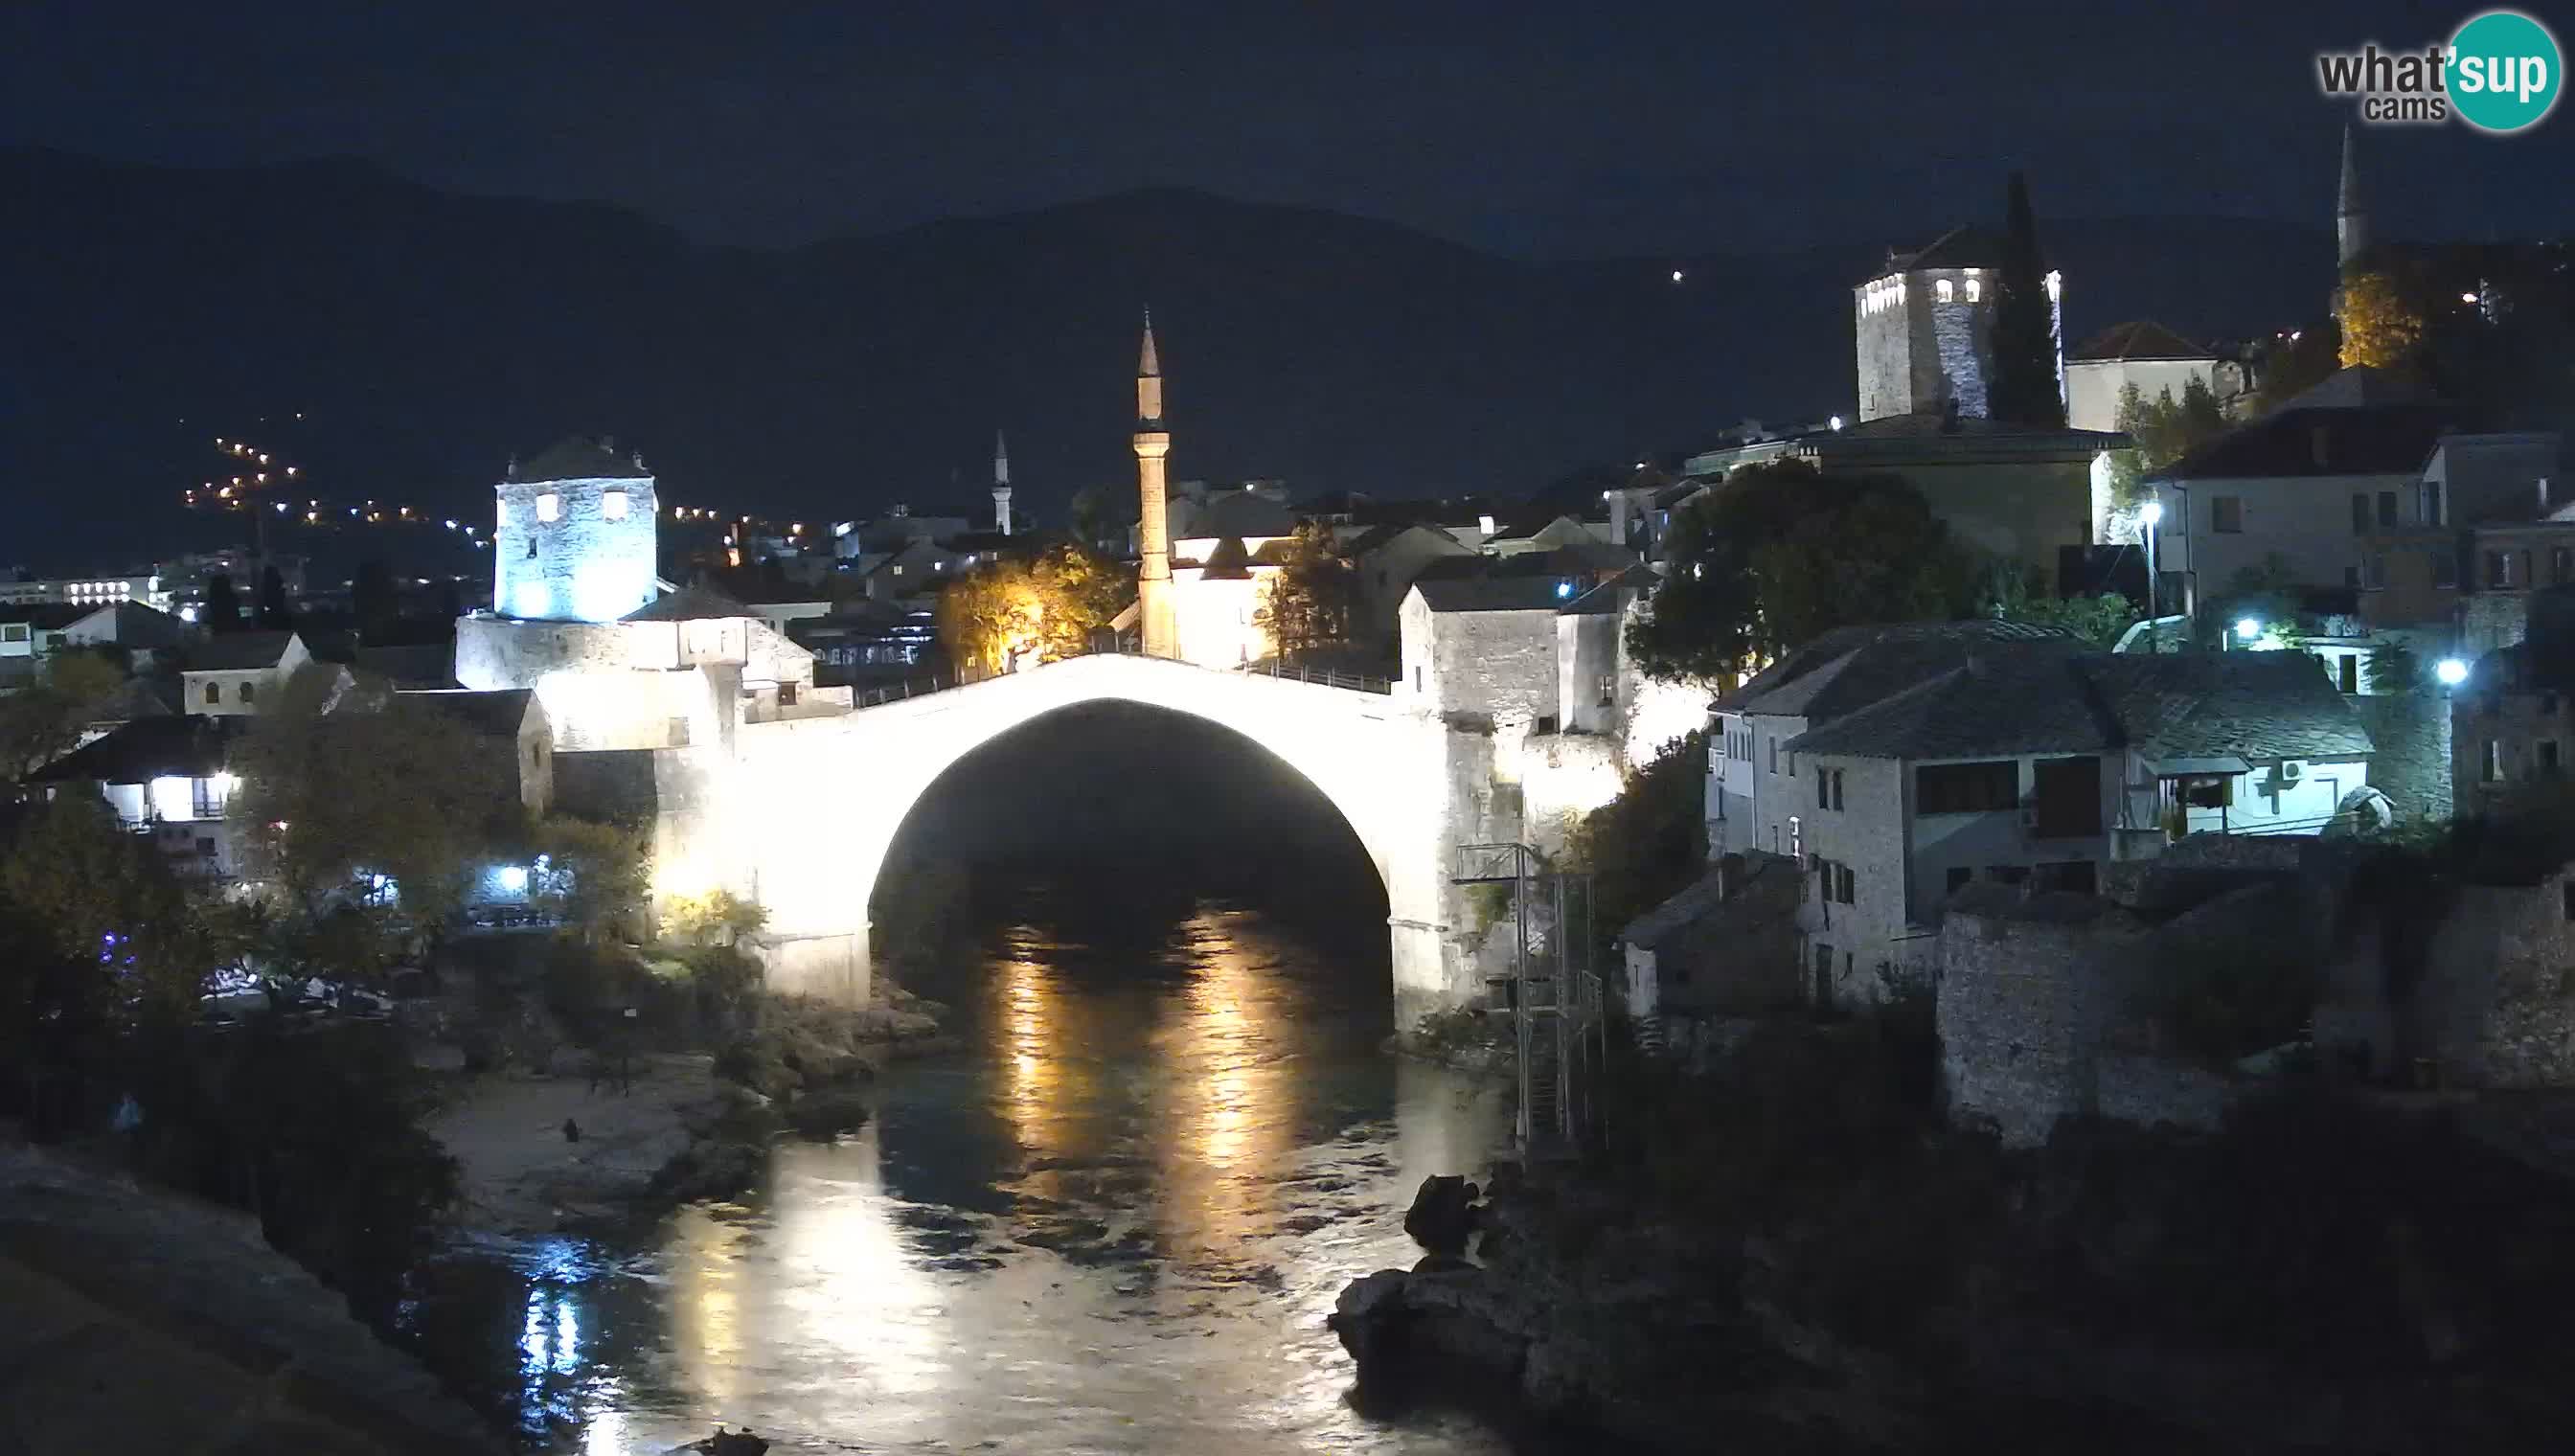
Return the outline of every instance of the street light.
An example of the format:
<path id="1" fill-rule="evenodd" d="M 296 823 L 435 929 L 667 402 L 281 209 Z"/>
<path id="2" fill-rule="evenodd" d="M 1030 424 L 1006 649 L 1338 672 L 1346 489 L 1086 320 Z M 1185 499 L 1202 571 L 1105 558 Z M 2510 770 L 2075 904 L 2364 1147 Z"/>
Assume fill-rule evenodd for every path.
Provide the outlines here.
<path id="1" fill-rule="evenodd" d="M 2463 684 L 2469 675 L 2468 665 L 2458 658 L 2445 658 L 2437 663 L 2435 669 L 2436 680 L 2445 688 L 2454 688 Z"/>
<path id="2" fill-rule="evenodd" d="M 2262 625 L 2260 621 L 2248 616 L 2237 620 L 2234 626 L 2235 635 L 2242 642 L 2251 643 L 2261 636 Z"/>
<path id="3" fill-rule="evenodd" d="M 2147 616 L 2149 653 L 2159 652 L 2160 591 L 2156 555 L 2158 529 L 2165 511 L 2159 500 L 2150 499 L 2141 506 L 2138 514 L 2144 529 L 2145 560 L 2149 590 L 2149 610 Z"/>

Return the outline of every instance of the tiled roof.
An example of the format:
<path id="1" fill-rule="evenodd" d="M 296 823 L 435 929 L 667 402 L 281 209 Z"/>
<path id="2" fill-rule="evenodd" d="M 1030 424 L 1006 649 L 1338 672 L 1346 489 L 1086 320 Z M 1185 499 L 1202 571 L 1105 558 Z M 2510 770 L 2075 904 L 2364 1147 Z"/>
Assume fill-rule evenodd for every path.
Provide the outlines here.
<path id="1" fill-rule="evenodd" d="M 651 479 L 650 472 L 642 465 L 639 454 L 619 454 L 608 440 L 577 435 L 565 437 L 511 471 L 511 479 L 524 482 L 600 479 Z"/>
<path id="2" fill-rule="evenodd" d="M 1992 652 L 2000 645 L 2021 644 L 2034 651 L 2072 654 L 2085 650 L 2085 641 L 2064 630 L 1982 619 L 1953 622 L 1864 625 L 1833 630 L 1796 649 L 1716 704 L 1718 712 L 1802 717 L 1817 725 L 1864 707 L 1963 664 L 1971 653 Z"/>
<path id="3" fill-rule="evenodd" d="M 1438 527 L 1422 523 L 1374 525 L 1351 539 L 1339 549 L 1342 556 L 1356 560 L 1415 530 L 1426 532 L 1454 544 L 1453 539 Z M 1463 553 L 1466 548 L 1456 547 L 1457 552 Z"/>
<path id="4" fill-rule="evenodd" d="M 362 672 L 391 681 L 397 688 L 440 689 L 455 687 L 453 643 L 432 643 L 359 648 L 354 666 Z"/>
<path id="5" fill-rule="evenodd" d="M 1203 580 L 1249 580 L 1251 575 L 1249 555 L 1241 538 L 1228 536 L 1218 542 L 1202 565 L 1201 576 Z"/>
<path id="6" fill-rule="evenodd" d="M 249 671 L 275 668 L 285 656 L 296 635 L 288 630 L 221 633 L 191 647 L 185 665 L 187 671 Z"/>
<path id="7" fill-rule="evenodd" d="M 2279 652 L 2159 655 L 2063 654 L 1993 652 L 1795 737 L 1788 745 L 1794 752 L 1911 759 L 2137 748 L 2154 758 L 2238 757 L 2252 761 L 2370 754 L 2372 739 L 2317 663 L 2303 653 Z"/>
<path id="8" fill-rule="evenodd" d="M 1703 874 L 1669 898 L 1629 922 L 1619 934 L 1622 942 L 1640 949 L 1652 949 L 1710 915 L 1721 911 L 1772 918 L 1793 916 L 1800 889 L 1798 865 L 1790 858 L 1759 852 L 1743 854 L 1743 868 L 1731 895 L 1722 894 L 1721 868 L 1712 862 Z"/>
<path id="9" fill-rule="evenodd" d="M 2163 478 L 2180 481 L 2308 477 L 2331 475 L 2394 475 L 2419 472 L 2443 433 L 2462 424 L 2459 409 L 2430 403 L 2358 407 L 2285 408 L 2231 431 L 2190 453 L 2164 473 Z"/>
<path id="10" fill-rule="evenodd" d="M 98 610 L 95 604 L 34 603 L 0 606 L 0 623 L 25 623 L 40 631 L 53 631 L 67 628 Z"/>
<path id="11" fill-rule="evenodd" d="M 1413 585 L 1433 613 L 1456 613 L 1514 611 L 1556 611 L 1567 599 L 1558 595 L 1558 579 L 1532 576 L 1489 576 L 1446 580 L 1420 579 Z"/>
<path id="12" fill-rule="evenodd" d="M 50 764 L 35 776 L 46 781 L 146 782 L 160 776 L 209 777 L 223 769 L 229 744 L 254 721 L 248 717 L 187 715 L 137 718 Z"/>
<path id="13" fill-rule="evenodd" d="M 2112 326 L 2089 338 L 2068 355 L 2068 362 L 2187 360 L 2214 360 L 2214 351 L 2182 337 L 2166 327 L 2150 321 L 2133 321 Z"/>
<path id="14" fill-rule="evenodd" d="M 1628 593 L 1650 595 L 1660 584 L 1660 577 L 1651 566 L 1639 564 L 1601 582 L 1597 586 L 1566 603 L 1561 610 L 1562 615 L 1584 616 L 1615 613 L 1622 610 Z"/>

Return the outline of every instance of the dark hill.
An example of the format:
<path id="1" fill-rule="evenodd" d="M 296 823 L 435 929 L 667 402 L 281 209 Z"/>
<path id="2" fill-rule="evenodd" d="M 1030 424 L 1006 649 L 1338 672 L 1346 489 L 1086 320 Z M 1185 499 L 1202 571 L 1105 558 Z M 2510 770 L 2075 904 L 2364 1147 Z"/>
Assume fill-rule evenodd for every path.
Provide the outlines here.
<path id="1" fill-rule="evenodd" d="M 1848 408 L 1848 292 L 1876 245 L 1756 257 L 1543 264 L 1506 260 L 1380 222 L 1164 189 L 774 253 L 708 248 L 618 208 L 450 196 L 351 161 L 194 173 L 17 149 L 0 153 L 0 271 L 10 297 L 0 363 L 0 481 L 31 504 L 13 560 L 65 565 L 232 534 L 168 520 L 179 487 L 209 471 L 208 442 L 270 416 L 328 495 L 399 500 L 480 520 L 502 461 L 574 429 L 611 432 L 645 450 L 672 500 L 822 519 L 862 515 L 895 501 L 976 511 L 992 430 L 1009 430 L 1022 509 L 1053 518 L 1083 484 L 1124 480 L 1137 312 L 1153 305 L 1170 378 L 1176 477 L 1283 476 L 1299 491 L 1525 492 L 1582 464 L 1689 447 L 1748 414 L 1781 420 Z M 2074 334 L 2140 314 L 2189 330 L 2245 330 L 2293 320 L 2321 304 L 2331 251 L 2321 232 L 2220 220 L 2043 224 L 2068 281 Z"/>

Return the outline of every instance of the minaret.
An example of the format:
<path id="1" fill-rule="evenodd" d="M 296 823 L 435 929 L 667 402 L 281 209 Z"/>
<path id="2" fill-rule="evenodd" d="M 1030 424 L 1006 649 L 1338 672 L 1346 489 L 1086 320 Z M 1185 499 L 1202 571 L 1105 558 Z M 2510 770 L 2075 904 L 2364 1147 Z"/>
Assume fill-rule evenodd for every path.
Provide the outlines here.
<path id="1" fill-rule="evenodd" d="M 1003 433 L 997 430 L 993 467 L 994 471 L 992 493 L 996 515 L 996 530 L 1006 538 L 1012 534 L 1012 492 L 1006 442 Z"/>
<path id="2" fill-rule="evenodd" d="M 1172 592 L 1166 494 L 1166 462 L 1171 442 L 1163 420 L 1163 383 L 1149 309 L 1146 311 L 1137 378 L 1138 415 L 1133 444 L 1139 463 L 1140 509 L 1139 546 L 1139 612 L 1143 654 L 1150 657 L 1178 657 L 1177 628 Z"/>
<path id="3" fill-rule="evenodd" d="M 2347 122 L 2343 131 L 2340 178 L 2336 222 L 2339 268 L 2347 271 L 2368 248 L 2368 214 L 2357 165 L 2354 132 Z"/>

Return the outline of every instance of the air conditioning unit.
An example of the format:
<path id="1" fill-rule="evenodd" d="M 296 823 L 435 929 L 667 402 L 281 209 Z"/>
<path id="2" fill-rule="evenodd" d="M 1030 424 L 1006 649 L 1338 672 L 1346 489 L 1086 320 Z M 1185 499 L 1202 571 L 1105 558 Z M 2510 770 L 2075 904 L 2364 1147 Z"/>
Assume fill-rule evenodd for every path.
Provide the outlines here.
<path id="1" fill-rule="evenodd" d="M 2304 765 L 2300 760 L 2283 760 L 2279 762 L 2275 774 L 2279 782 L 2286 784 L 2300 782 Z"/>

